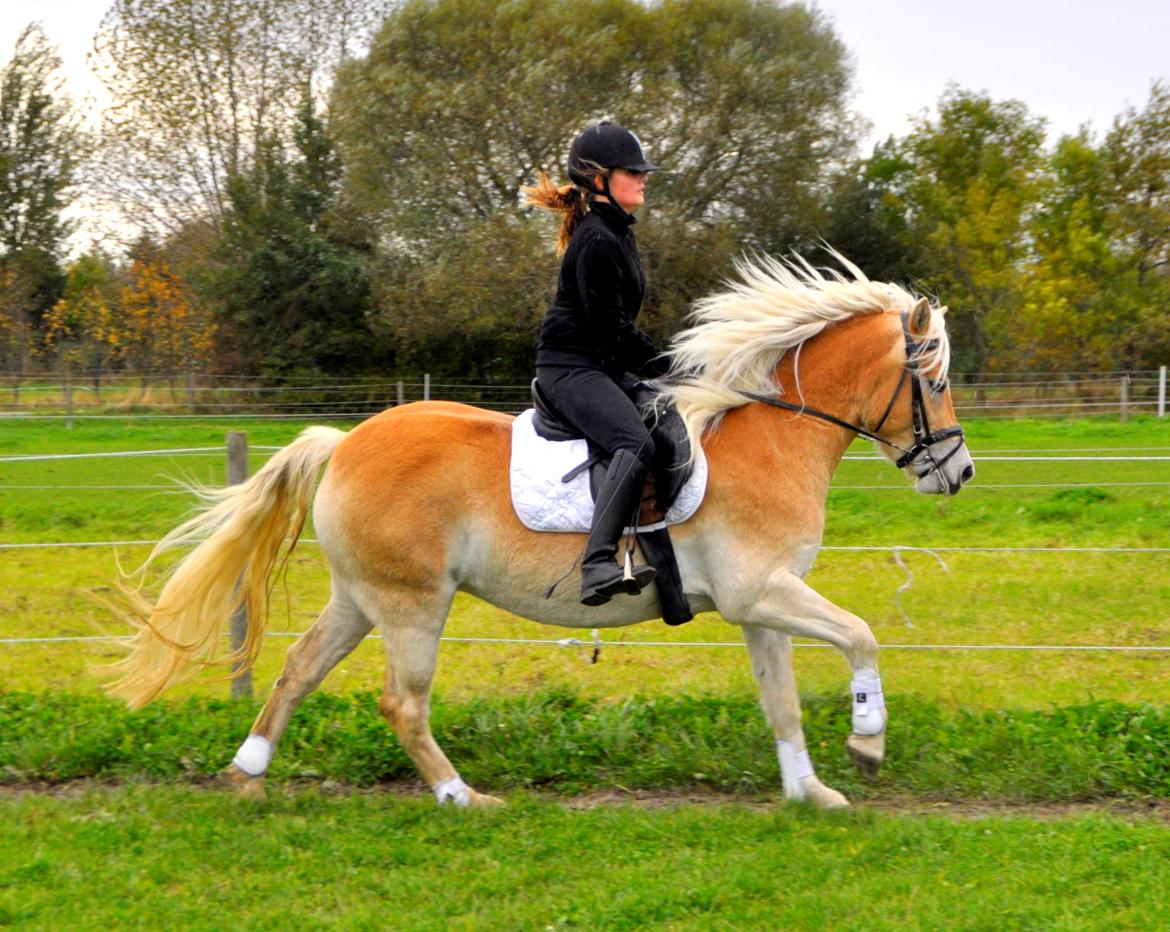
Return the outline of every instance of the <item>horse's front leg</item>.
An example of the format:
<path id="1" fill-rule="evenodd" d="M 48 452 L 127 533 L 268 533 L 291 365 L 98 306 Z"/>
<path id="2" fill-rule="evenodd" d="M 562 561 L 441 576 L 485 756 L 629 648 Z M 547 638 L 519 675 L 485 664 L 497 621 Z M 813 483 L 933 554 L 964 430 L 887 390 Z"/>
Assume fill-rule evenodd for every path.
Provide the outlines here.
<path id="1" fill-rule="evenodd" d="M 783 784 L 784 795 L 787 799 L 807 801 L 821 808 L 837 808 L 847 806 L 848 802 L 841 793 L 824 785 L 815 774 L 801 724 L 801 709 L 791 659 L 791 638 L 786 634 L 757 625 L 743 625 L 743 634 L 748 649 L 753 672 L 760 689 L 762 707 L 775 736 Z"/>
<path id="2" fill-rule="evenodd" d="M 768 628 L 783 634 L 812 637 L 832 644 L 842 651 L 850 665 L 852 673 L 852 733 L 846 742 L 847 750 L 861 769 L 868 774 L 876 773 L 884 758 L 885 734 L 887 718 L 877 660 L 878 645 L 868 624 L 819 595 L 798 576 L 787 570 L 775 570 L 769 577 L 765 586 L 758 591 L 755 601 L 739 607 L 729 620 Z"/>

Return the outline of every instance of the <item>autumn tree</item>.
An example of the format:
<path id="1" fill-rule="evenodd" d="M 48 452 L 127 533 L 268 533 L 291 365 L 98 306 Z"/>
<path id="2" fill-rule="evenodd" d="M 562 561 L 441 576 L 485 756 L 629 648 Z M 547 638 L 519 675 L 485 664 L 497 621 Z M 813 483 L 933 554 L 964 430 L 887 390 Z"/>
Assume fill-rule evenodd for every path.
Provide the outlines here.
<path id="1" fill-rule="evenodd" d="M 88 370 L 95 390 L 99 391 L 103 373 L 120 351 L 124 337 L 124 328 L 118 318 L 117 271 L 109 258 L 96 253 L 87 253 L 68 265 L 64 295 L 45 315 L 42 327 L 42 341 L 46 353 L 71 371 L 79 367 Z"/>
<path id="2" fill-rule="evenodd" d="M 173 271 L 165 259 L 158 255 L 148 253 L 133 259 L 126 273 L 126 283 L 120 290 L 116 339 L 121 359 L 143 377 L 158 372 L 172 376 L 179 372 L 192 372 L 208 362 L 214 341 L 214 324 L 208 311 L 197 299 L 186 282 Z"/>

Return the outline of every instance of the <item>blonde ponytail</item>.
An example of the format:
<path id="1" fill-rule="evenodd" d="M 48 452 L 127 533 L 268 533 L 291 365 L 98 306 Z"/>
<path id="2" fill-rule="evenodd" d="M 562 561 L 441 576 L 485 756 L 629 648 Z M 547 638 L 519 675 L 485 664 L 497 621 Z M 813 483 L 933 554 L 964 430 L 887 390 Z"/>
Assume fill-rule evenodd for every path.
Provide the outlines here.
<path id="1" fill-rule="evenodd" d="M 562 256 L 567 249 L 573 233 L 578 224 L 588 211 L 588 194 L 575 184 L 555 185 L 545 172 L 540 172 L 535 186 L 521 188 L 527 196 L 527 205 L 562 214 L 562 218 L 557 240 L 557 255 Z"/>

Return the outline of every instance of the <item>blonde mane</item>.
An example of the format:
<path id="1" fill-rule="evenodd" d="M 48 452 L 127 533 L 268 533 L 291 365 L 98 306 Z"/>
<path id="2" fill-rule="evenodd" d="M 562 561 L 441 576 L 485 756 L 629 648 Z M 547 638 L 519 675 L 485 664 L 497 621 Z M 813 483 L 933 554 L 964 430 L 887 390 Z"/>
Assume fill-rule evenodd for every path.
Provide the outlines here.
<path id="1" fill-rule="evenodd" d="M 871 281 L 858 267 L 833 250 L 828 250 L 849 274 L 815 268 L 802 257 L 781 261 L 764 255 L 736 262 L 737 281 L 728 280 L 726 289 L 697 301 L 690 316 L 694 326 L 677 334 L 668 353 L 672 363 L 661 397 L 674 402 L 683 419 L 694 451 L 706 431 L 716 426 L 725 412 L 751 402 L 744 392 L 778 394 L 781 390 L 772 377 L 785 352 L 796 350 L 831 324 L 861 314 L 909 312 L 919 298 L 898 285 Z M 950 350 L 944 322 L 945 308 L 934 307 L 925 348 L 918 360 L 922 371 L 931 371 L 934 380 L 946 379 Z"/>

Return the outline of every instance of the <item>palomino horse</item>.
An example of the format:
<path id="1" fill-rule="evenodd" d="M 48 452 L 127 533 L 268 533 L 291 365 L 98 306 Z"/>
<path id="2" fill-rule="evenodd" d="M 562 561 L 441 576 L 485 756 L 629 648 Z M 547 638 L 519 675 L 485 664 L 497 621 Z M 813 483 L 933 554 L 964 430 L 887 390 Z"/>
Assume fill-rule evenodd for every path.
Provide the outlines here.
<path id="1" fill-rule="evenodd" d="M 521 525 L 510 503 L 508 469 L 512 417 L 454 403 L 430 402 L 391 408 L 346 433 L 328 427 L 310 427 L 243 484 L 209 494 L 206 509 L 170 533 L 157 549 L 200 541 L 172 572 L 155 604 L 130 592 L 141 625 L 111 691 L 136 707 L 210 663 L 253 662 L 260 646 L 271 574 L 292 549 L 312 503 L 315 528 L 332 573 L 332 597 L 314 625 L 291 648 L 270 696 L 225 775 L 248 795 L 263 795 L 264 773 L 297 705 L 375 626 L 384 640 L 387 668 L 381 710 L 439 801 L 481 807 L 498 801 L 465 785 L 429 730 L 429 699 L 438 646 L 453 596 L 461 589 L 527 619 L 574 628 L 628 626 L 659 615 L 654 588 L 589 609 L 579 605 L 573 579 L 547 599 L 544 593 L 582 551 L 583 535 L 534 533 Z M 863 769 L 874 771 L 883 760 L 886 719 L 874 636 L 865 621 L 824 599 L 803 581 L 821 544 L 827 491 L 836 466 L 857 433 L 869 437 L 916 482 L 919 492 L 954 494 L 974 473 L 946 384 L 949 350 L 942 310 L 894 285 L 872 282 L 850 264 L 848 277 L 764 258 L 741 264 L 739 281 L 696 305 L 694 326 L 677 337 L 664 393 L 677 403 L 693 442 L 702 441 L 710 470 L 705 500 L 693 517 L 672 530 L 683 585 L 695 611 L 714 610 L 742 629 L 768 721 L 775 733 L 785 796 L 830 808 L 848 803 L 817 778 L 807 751 L 791 660 L 791 636 L 815 637 L 841 649 L 852 671 L 853 730 L 846 747 Z M 240 603 L 248 604 L 253 629 L 237 657 L 220 648 L 223 627 Z M 315 479 L 329 465 L 313 499 Z"/>

